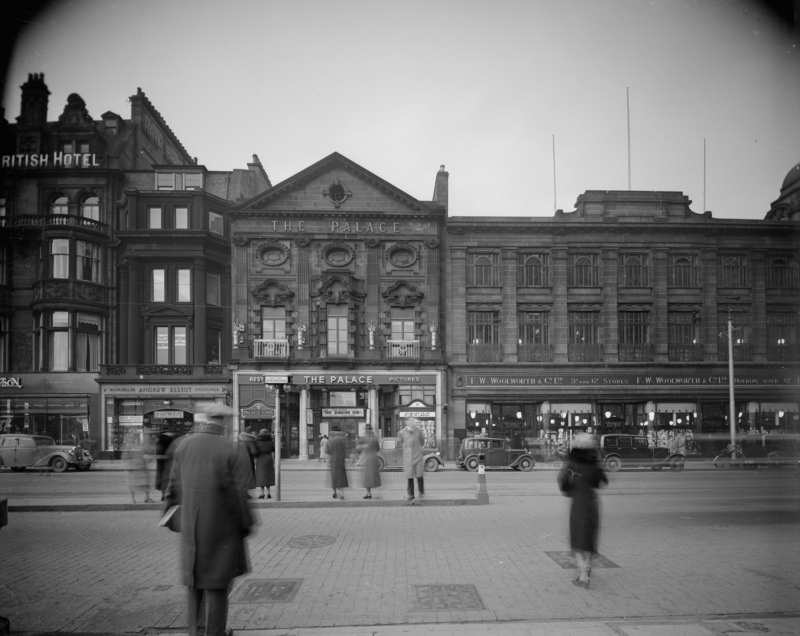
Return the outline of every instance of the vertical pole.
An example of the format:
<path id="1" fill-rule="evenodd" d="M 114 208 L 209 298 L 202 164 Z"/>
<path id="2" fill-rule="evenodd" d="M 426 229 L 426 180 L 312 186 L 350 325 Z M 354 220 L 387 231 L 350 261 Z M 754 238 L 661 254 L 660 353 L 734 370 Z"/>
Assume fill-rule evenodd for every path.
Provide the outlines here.
<path id="1" fill-rule="evenodd" d="M 556 166 L 555 143 L 555 136 L 553 133 L 552 138 L 552 142 L 553 164 L 553 171 L 554 193 L 554 213 L 557 212 L 557 196 L 556 173 Z"/>
<path id="2" fill-rule="evenodd" d="M 629 91 L 629 87 L 626 87 L 626 94 L 627 116 L 627 142 L 628 164 L 628 190 L 631 191 L 631 153 L 630 130 L 630 108 Z"/>
<path id="3" fill-rule="evenodd" d="M 275 459 L 274 463 L 275 477 L 275 484 L 276 500 L 281 502 L 281 485 L 280 481 L 281 473 L 280 467 L 281 461 L 281 441 L 280 412 L 280 391 L 277 385 L 274 386 L 275 396 L 275 415 L 273 427 L 273 436 L 275 451 Z"/>
<path id="4" fill-rule="evenodd" d="M 727 328 L 728 336 L 728 362 L 729 384 L 729 417 L 731 446 L 732 450 L 731 457 L 735 458 L 736 438 L 736 409 L 734 391 L 734 376 L 733 345 L 732 336 L 733 328 L 730 308 L 728 314 Z"/>
<path id="5" fill-rule="evenodd" d="M 704 137 L 703 144 L 703 212 L 707 212 L 706 195 L 706 140 Z"/>

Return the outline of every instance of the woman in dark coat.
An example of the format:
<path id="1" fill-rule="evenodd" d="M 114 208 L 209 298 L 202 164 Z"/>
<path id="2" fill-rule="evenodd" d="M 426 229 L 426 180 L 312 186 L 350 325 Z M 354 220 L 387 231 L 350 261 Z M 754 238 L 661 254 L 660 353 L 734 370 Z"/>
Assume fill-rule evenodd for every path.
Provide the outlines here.
<path id="1" fill-rule="evenodd" d="M 156 466 L 155 475 L 155 489 L 162 491 L 161 500 L 163 501 L 171 467 L 169 461 L 172 457 L 167 455 L 167 451 L 176 436 L 172 431 L 163 431 L 158 436 L 155 447 Z"/>
<path id="2" fill-rule="evenodd" d="M 260 499 L 271 498 L 270 489 L 275 483 L 274 456 L 274 443 L 272 435 L 265 429 L 261 429 L 256 438 L 256 445 L 257 449 L 255 483 L 256 487 L 261 489 L 259 496 Z"/>
<path id="3" fill-rule="evenodd" d="M 378 488 L 381 486 L 380 465 L 378 454 L 380 447 L 378 439 L 374 434 L 369 424 L 366 429 L 366 435 L 359 439 L 358 448 L 361 454 L 361 462 L 363 469 L 363 487 L 367 490 L 364 499 L 372 499 L 372 488 Z"/>
<path id="4" fill-rule="evenodd" d="M 345 434 L 335 426 L 331 430 L 328 447 L 330 478 L 330 483 L 333 490 L 333 498 L 338 498 L 344 501 L 344 496 L 343 489 L 349 487 L 345 464 L 346 454 Z"/>
<path id="5" fill-rule="evenodd" d="M 570 452 L 559 473 L 558 483 L 564 493 L 571 497 L 569 524 L 570 532 L 570 545 L 575 555 L 579 575 L 573 582 L 576 586 L 589 588 L 592 558 L 597 552 L 600 516 L 597 491 L 602 484 L 608 483 L 608 479 L 601 465 L 593 436 L 587 433 L 575 435 Z"/>

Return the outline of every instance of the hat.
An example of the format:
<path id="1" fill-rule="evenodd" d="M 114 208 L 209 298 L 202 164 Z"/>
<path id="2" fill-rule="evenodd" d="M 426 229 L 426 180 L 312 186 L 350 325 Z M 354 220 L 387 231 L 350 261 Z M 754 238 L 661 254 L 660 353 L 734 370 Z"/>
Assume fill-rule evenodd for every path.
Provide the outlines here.
<path id="1" fill-rule="evenodd" d="M 214 403 L 205 409 L 205 413 L 207 418 L 223 418 L 228 417 L 233 415 L 233 409 L 227 405 L 218 403 Z"/>
<path id="2" fill-rule="evenodd" d="M 591 449 L 595 447 L 595 440 L 594 436 L 588 433 L 580 433 L 573 438 L 572 445 L 573 448 L 586 449 Z"/>

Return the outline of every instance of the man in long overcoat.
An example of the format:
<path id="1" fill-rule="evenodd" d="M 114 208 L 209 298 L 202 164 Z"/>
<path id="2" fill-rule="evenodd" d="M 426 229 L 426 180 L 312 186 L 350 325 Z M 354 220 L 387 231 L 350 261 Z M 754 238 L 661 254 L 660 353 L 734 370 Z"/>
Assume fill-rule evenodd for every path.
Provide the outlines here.
<path id="1" fill-rule="evenodd" d="M 224 405 L 215 404 L 206 411 L 207 421 L 195 423 L 196 430 L 182 441 L 176 449 L 166 496 L 166 509 L 179 503 L 181 541 L 180 566 L 181 581 L 188 587 L 188 626 L 190 636 L 197 636 L 203 598 L 205 602 L 205 636 L 225 636 L 228 607 L 228 595 L 233 579 L 250 571 L 245 540 L 251 530 L 253 520 L 248 503 L 247 488 L 252 477 L 247 456 L 227 434 L 232 410 Z"/>
<path id="2" fill-rule="evenodd" d="M 416 478 L 420 496 L 424 494 L 424 465 L 422 449 L 424 442 L 424 436 L 416 420 L 410 420 L 404 429 L 398 431 L 398 445 L 402 448 L 404 476 L 407 480 L 407 500 L 414 500 L 414 479 Z"/>

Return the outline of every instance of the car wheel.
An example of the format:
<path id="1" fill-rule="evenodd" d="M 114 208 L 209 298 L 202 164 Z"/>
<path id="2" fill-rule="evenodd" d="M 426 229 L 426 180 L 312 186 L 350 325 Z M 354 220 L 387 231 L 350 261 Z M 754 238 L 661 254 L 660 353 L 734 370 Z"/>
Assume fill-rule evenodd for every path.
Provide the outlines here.
<path id="1" fill-rule="evenodd" d="M 470 471 L 474 472 L 478 470 L 479 465 L 479 461 L 477 457 L 472 456 L 467 459 L 465 463 L 465 467 Z"/>
<path id="2" fill-rule="evenodd" d="M 532 470 L 534 466 L 534 461 L 530 458 L 525 457 L 520 460 L 518 464 L 519 469 L 524 472 L 528 472 Z"/>
<path id="3" fill-rule="evenodd" d="M 425 461 L 424 468 L 425 472 L 436 472 L 439 466 L 439 462 L 435 458 L 431 457 Z"/>
<path id="4" fill-rule="evenodd" d="M 54 472 L 62 472 L 66 471 L 67 467 L 67 463 L 65 459 L 61 457 L 55 457 L 50 461 L 50 466 Z"/>
<path id="5" fill-rule="evenodd" d="M 608 457 L 605 461 L 605 467 L 607 471 L 614 472 L 618 472 L 622 467 L 622 461 L 619 457 L 614 456 Z"/>
<path id="6" fill-rule="evenodd" d="M 685 459 L 681 457 L 675 457 L 670 460 L 670 469 L 674 472 L 684 471 L 685 466 Z"/>

